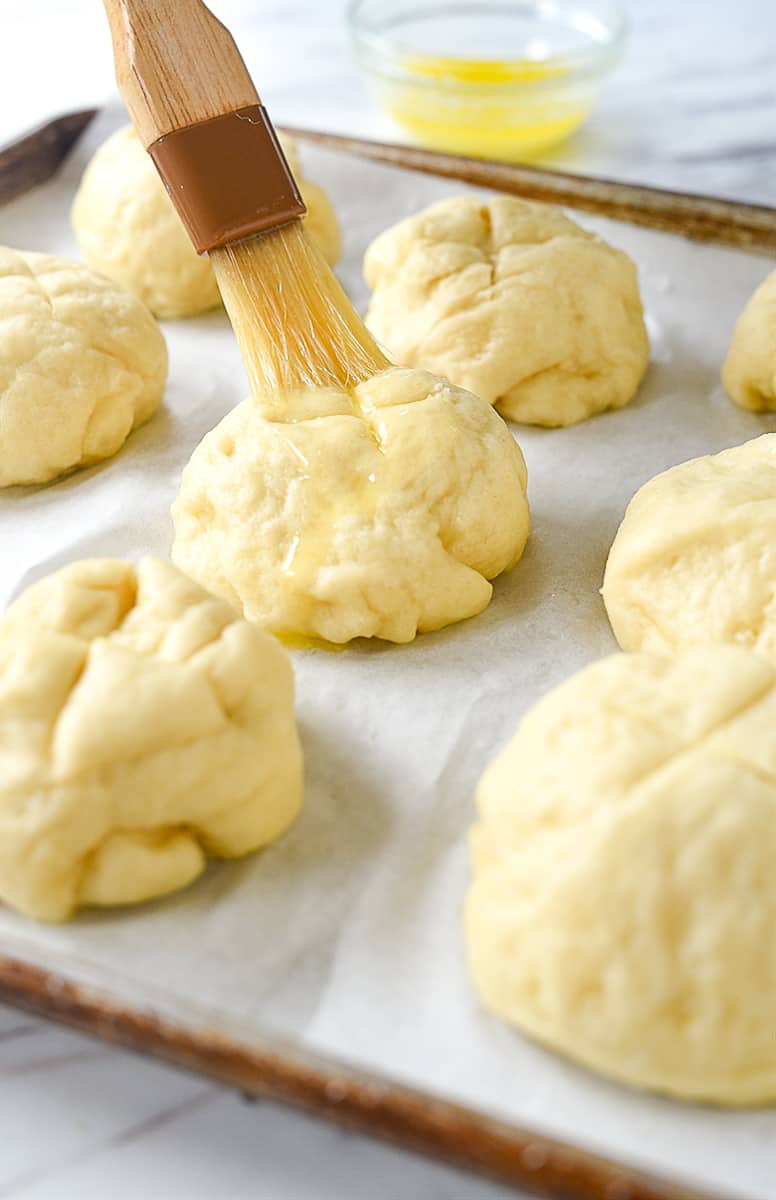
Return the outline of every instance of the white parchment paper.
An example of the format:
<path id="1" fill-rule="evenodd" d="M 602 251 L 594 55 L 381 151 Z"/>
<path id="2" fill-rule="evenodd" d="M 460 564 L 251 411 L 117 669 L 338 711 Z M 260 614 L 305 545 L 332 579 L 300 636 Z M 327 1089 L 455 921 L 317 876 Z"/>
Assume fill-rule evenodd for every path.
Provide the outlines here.
<path id="1" fill-rule="evenodd" d="M 304 812 L 290 834 L 263 854 L 237 864 L 216 864 L 191 889 L 168 900 L 125 912 L 87 913 L 66 928 L 41 927 L 0 911 L 0 950 L 56 967 L 121 996 L 166 993 L 204 1005 L 261 1032 L 276 1031 L 314 1049 L 629 1161 L 755 1200 L 772 1200 L 776 1192 L 776 1111 L 727 1113 L 660 1100 L 612 1085 L 543 1050 L 479 1011 L 464 970 L 458 914 L 467 879 L 466 836 L 477 777 L 537 696 L 585 664 L 615 649 L 598 591 L 608 548 L 630 495 L 650 476 L 683 459 L 732 445 L 776 427 L 776 419 L 743 414 L 723 395 L 718 374 L 736 316 L 772 265 L 765 259 L 582 217 L 637 260 L 653 344 L 653 363 L 639 397 L 629 408 L 558 432 L 514 428 L 527 458 L 534 533 L 518 569 L 496 583 L 494 600 L 484 615 L 404 647 L 359 643 L 336 655 L 311 649 L 293 652 L 306 765 Z M 5 603 L 30 581 L 79 556 L 167 554 L 171 541 L 169 510 L 182 468 L 197 442 L 247 390 L 226 316 L 219 312 L 164 326 L 172 357 L 166 406 L 114 459 L 49 487 L 0 492 L 0 600 Z M 367 241 L 391 222 L 457 189 L 451 184 L 318 151 L 303 151 L 306 173 L 328 187 L 345 229 L 346 254 L 339 273 L 359 308 L 367 301 L 359 266 Z M 89 154 L 121 117 L 107 112 L 91 130 L 59 178 L 0 211 L 0 241 L 28 249 L 77 254 L 67 217 L 74 189 Z"/>

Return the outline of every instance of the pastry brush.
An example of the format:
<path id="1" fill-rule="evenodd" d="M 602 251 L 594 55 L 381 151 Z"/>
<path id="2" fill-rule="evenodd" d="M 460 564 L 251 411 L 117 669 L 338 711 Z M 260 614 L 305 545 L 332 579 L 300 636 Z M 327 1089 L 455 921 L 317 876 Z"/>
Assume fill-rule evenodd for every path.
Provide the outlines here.
<path id="1" fill-rule="evenodd" d="M 354 386 L 389 364 L 303 227 L 304 205 L 273 128 L 231 34 L 200 0 L 104 0 L 112 35 L 117 81 L 136 131 L 151 156 L 197 251 L 210 256 L 253 391 L 257 395 L 286 391 L 302 386 Z"/>

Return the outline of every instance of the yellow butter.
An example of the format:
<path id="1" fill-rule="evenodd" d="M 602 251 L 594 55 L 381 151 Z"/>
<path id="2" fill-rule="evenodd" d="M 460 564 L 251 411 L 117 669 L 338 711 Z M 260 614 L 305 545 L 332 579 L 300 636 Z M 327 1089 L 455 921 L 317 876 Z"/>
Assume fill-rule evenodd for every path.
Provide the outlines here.
<path id="1" fill-rule="evenodd" d="M 569 66 L 559 61 L 542 62 L 533 60 L 504 61 L 411 55 L 401 60 L 409 79 L 393 86 L 384 98 L 390 116 L 418 142 L 440 150 L 509 160 L 547 147 L 571 135 L 589 115 L 593 96 L 572 79 Z"/>

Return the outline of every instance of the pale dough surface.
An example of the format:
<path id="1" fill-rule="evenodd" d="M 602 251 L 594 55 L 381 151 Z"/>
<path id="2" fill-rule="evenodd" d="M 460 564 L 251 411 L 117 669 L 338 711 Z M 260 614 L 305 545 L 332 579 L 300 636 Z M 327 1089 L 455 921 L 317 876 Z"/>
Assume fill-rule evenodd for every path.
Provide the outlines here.
<path id="1" fill-rule="evenodd" d="M 755 411 L 776 410 L 776 270 L 765 279 L 750 299 L 736 325 L 722 372 L 722 381 L 730 397 L 741 407 Z"/>
<path id="2" fill-rule="evenodd" d="M 146 558 L 137 568 L 120 560 L 84 560 L 36 582 L 13 603 L 0 623 L 0 899 L 21 912 L 41 920 L 64 921 L 81 905 L 128 904 L 159 896 L 187 885 L 204 869 L 207 855 L 234 858 L 273 841 L 294 820 L 301 799 L 301 755 L 294 717 L 292 671 L 287 654 L 275 640 L 241 619 L 227 603 L 210 595 L 168 563 Z"/>
<path id="3" fill-rule="evenodd" d="M 603 585 L 604 601 L 615 636 L 623 649 L 669 654 L 701 642 L 726 642 L 749 648 L 776 659 L 776 434 L 767 434 L 729 450 L 685 462 L 653 478 L 639 490 L 629 504 L 609 554 Z"/>
<path id="4" fill-rule="evenodd" d="M 485 1007 L 552 1047 L 617 1080 L 679 1096 L 728 1104 L 754 1104 L 776 1100 L 776 1045 L 773 1014 L 776 1007 L 776 884 L 773 867 L 776 844 L 776 670 L 765 658 L 730 647 L 702 647 L 674 659 L 622 654 L 592 665 L 547 695 L 524 719 L 516 735 L 484 775 L 478 791 L 479 821 L 471 832 L 472 880 L 464 909 L 468 964 Z"/>
<path id="5" fill-rule="evenodd" d="M 221 304 L 213 269 L 207 257 L 197 255 L 147 152 L 130 125 L 112 134 L 96 153 L 85 171 L 71 211 L 73 227 L 86 262 L 94 269 L 116 280 L 142 299 L 159 318 L 192 316 Z M 341 254 L 341 237 L 337 218 L 329 198 L 320 186 L 303 178 L 296 145 L 284 139 L 283 146 L 308 209 L 307 226 L 331 266 Z"/>
<path id="6" fill-rule="evenodd" d="M 489 581 L 518 561 L 529 533 L 525 464 L 519 449 L 500 417 L 484 401 L 423 371 L 393 368 L 372 377 L 349 393 L 330 388 L 292 393 L 275 412 L 276 398 L 244 401 L 204 438 L 184 471 L 179 497 L 173 507 L 175 529 L 174 560 L 195 579 L 243 608 L 246 616 L 275 632 L 320 638 L 339 643 L 362 636 L 407 643 L 417 634 L 472 616 L 487 606 L 493 590 Z"/>
<path id="7" fill-rule="evenodd" d="M 71 469 L 109 457 L 119 449 L 131 431 L 152 415 L 161 402 L 167 375 L 168 358 L 165 340 L 151 314 L 135 297 L 81 264 L 51 256 L 0 247 L 0 487 L 46 482 Z"/>
<path id="8" fill-rule="evenodd" d="M 648 364 L 649 351 L 635 266 L 626 255 L 578 227 L 558 209 L 505 196 L 493 198 L 455 197 L 436 204 L 386 230 L 367 249 L 363 271 L 373 294 L 365 323 L 399 363 L 433 370 L 495 405 L 505 417 L 520 422 L 550 426 L 566 426 L 605 410 L 624 406 L 633 398 Z"/>

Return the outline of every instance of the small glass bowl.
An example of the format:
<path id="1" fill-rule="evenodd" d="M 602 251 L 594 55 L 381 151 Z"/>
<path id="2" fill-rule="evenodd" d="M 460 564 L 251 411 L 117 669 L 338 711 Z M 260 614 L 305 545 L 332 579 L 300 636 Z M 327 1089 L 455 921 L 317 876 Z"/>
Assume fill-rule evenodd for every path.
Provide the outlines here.
<path id="1" fill-rule="evenodd" d="M 534 155 L 567 138 L 589 115 L 602 80 L 619 59 L 624 35 L 624 20 L 618 0 L 457 0 L 350 0 L 348 16 L 357 56 L 379 104 L 416 144 L 449 152 L 512 161 Z"/>

